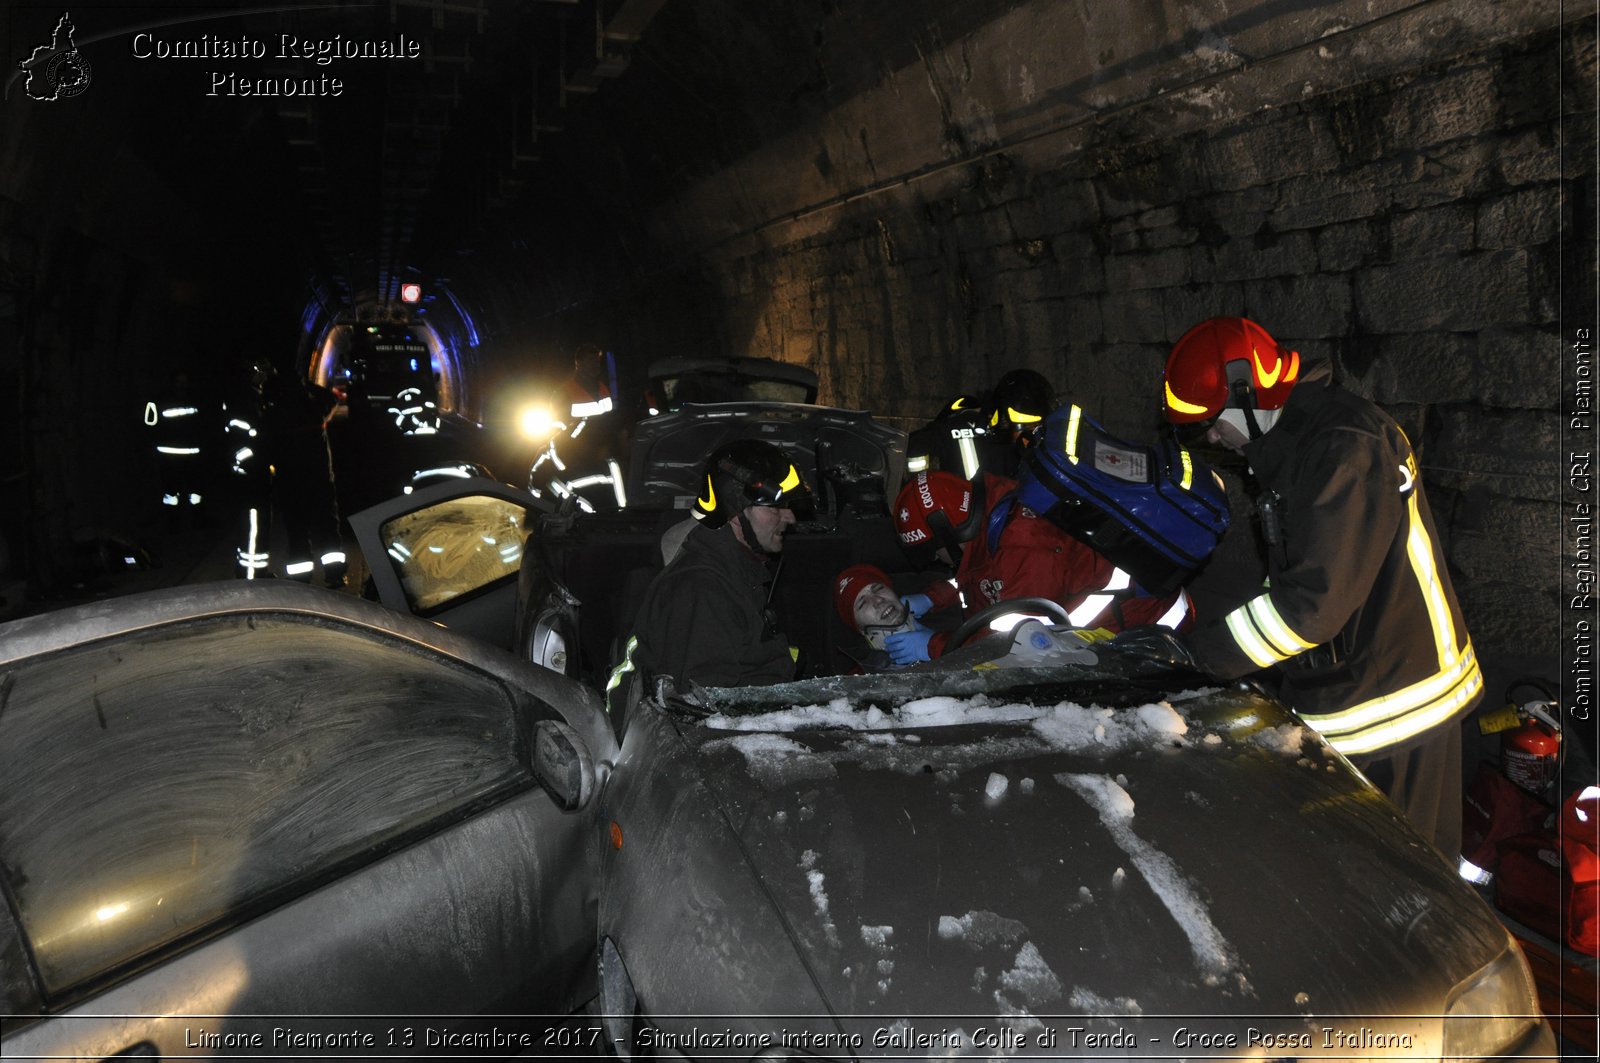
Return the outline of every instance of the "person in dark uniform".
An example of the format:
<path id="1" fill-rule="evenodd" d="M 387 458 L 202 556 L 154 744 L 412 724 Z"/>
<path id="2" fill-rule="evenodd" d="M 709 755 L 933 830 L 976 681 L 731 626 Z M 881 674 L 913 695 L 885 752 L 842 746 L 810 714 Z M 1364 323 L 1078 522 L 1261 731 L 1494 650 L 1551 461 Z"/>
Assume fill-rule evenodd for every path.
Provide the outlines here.
<path id="1" fill-rule="evenodd" d="M 325 586 L 342 587 L 348 563 L 340 536 L 335 486 L 326 426 L 338 400 L 332 392 L 305 379 L 288 377 L 269 368 L 261 387 L 263 427 L 272 469 L 273 501 L 282 518 L 287 541 L 284 571 L 289 578 L 309 582 L 320 563 Z"/>
<path id="2" fill-rule="evenodd" d="M 783 451 L 768 442 L 742 439 L 717 448 L 704 465 L 701 492 L 690 511 L 698 521 L 671 562 L 651 583 L 641 604 L 621 663 L 614 669 L 607 687 L 608 704 L 617 720 L 622 716 L 613 696 L 625 682 L 638 677 L 671 676 L 682 689 L 691 683 L 708 686 L 764 685 L 796 678 L 796 655 L 769 608 L 774 574 L 768 563 L 782 552 L 784 535 L 796 518 L 796 508 L 809 509 L 812 493 Z"/>
<path id="3" fill-rule="evenodd" d="M 244 387 L 223 404 L 225 447 L 232 493 L 240 512 L 236 553 L 236 576 L 246 579 L 271 578 L 272 471 L 264 431 L 262 387 L 273 369 L 266 359 L 252 359 L 244 365 Z"/>
<path id="4" fill-rule="evenodd" d="M 162 492 L 162 505 L 167 514 L 169 527 L 176 531 L 185 513 L 199 515 L 210 492 L 209 481 L 210 464 L 216 455 L 212 448 L 215 413 L 200 397 L 184 370 L 174 370 L 161 394 L 145 406 L 144 421 L 152 430 Z"/>
<path id="5" fill-rule="evenodd" d="M 1302 359 L 1248 318 L 1218 317 L 1196 324 L 1172 349 L 1163 378 L 1168 421 L 1205 430 L 1207 440 L 1243 454 L 1262 490 L 1258 502 L 1267 549 L 1267 584 L 1244 591 L 1236 607 L 1201 622 L 1179 647 L 1199 668 L 1223 679 L 1267 668 L 1281 699 L 1392 799 L 1415 827 L 1453 861 L 1461 839 L 1461 722 L 1482 697 L 1483 678 L 1450 580 L 1412 446 L 1396 422 L 1376 405 L 1332 383 L 1330 366 Z"/>

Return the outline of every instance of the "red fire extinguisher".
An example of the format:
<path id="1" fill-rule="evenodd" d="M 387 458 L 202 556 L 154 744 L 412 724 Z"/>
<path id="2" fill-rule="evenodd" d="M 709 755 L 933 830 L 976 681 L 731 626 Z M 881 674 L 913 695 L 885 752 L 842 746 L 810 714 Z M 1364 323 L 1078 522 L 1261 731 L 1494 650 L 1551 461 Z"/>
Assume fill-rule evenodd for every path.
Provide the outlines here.
<path id="1" fill-rule="evenodd" d="M 1501 768 L 1506 777 L 1526 792 L 1541 797 L 1556 779 L 1561 757 L 1562 734 L 1554 696 L 1542 682 L 1522 678 L 1507 689 L 1507 706 L 1480 719 L 1480 728 L 1484 734 L 1501 733 Z M 1531 700 L 1518 705 L 1514 696 L 1519 687 L 1533 687 L 1544 695 L 1544 700 Z"/>

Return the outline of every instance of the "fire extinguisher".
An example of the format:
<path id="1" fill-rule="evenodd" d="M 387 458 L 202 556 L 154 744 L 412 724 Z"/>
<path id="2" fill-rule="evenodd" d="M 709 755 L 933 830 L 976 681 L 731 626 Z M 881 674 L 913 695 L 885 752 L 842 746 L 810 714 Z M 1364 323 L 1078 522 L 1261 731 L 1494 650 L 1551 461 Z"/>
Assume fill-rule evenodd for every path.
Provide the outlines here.
<path id="1" fill-rule="evenodd" d="M 1533 679 L 1519 679 L 1507 688 L 1507 703 L 1503 708 L 1480 719 L 1480 731 L 1485 734 L 1501 733 L 1501 769 L 1505 776 L 1526 792 L 1541 798 L 1556 779 L 1562 753 L 1562 735 L 1554 695 L 1543 682 Z M 1543 700 L 1531 700 L 1518 705 L 1515 694 L 1521 687 L 1530 687 L 1544 695 Z"/>

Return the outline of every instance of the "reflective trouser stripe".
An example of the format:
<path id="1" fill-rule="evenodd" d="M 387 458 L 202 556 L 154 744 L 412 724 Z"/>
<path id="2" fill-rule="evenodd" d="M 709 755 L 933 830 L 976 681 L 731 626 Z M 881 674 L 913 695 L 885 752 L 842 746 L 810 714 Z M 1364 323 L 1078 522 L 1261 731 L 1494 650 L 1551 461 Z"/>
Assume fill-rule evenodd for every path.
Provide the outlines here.
<path id="1" fill-rule="evenodd" d="M 331 551 L 321 556 L 320 561 L 325 567 L 332 564 L 343 564 L 347 561 L 346 554 L 342 551 Z"/>
<path id="2" fill-rule="evenodd" d="M 295 577 L 308 574 L 314 570 L 315 562 L 308 560 L 287 563 L 285 567 L 285 573 L 291 577 Z"/>
<path id="3" fill-rule="evenodd" d="M 237 552 L 238 562 L 244 568 L 247 579 L 254 579 L 256 571 L 267 568 L 270 562 L 270 554 L 266 551 L 258 549 L 259 527 L 258 509 L 252 507 L 248 512 L 248 535 L 246 547 Z"/>

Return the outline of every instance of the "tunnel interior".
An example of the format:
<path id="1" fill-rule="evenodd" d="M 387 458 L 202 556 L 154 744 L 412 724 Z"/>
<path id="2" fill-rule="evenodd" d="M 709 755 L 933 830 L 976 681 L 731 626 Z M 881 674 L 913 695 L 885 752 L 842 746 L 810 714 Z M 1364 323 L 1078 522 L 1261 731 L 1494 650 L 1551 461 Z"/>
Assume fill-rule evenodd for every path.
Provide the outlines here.
<path id="1" fill-rule="evenodd" d="M 11 64 L 0 113 L 0 593 L 14 603 L 62 595 L 73 581 L 71 544 L 98 533 L 157 536 L 156 475 L 143 447 L 139 410 L 177 369 L 224 395 L 253 358 L 328 384 L 350 371 L 354 336 L 405 329 L 424 345 L 440 411 L 494 428 L 512 402 L 560 377 L 581 341 L 612 351 L 624 386 L 638 387 L 650 362 L 671 356 L 769 357 L 814 370 L 824 404 L 865 409 L 906 430 L 1015 367 L 1033 368 L 1112 429 L 1134 437 L 1154 432 L 1161 363 L 1185 327 L 1212 314 L 1248 314 L 1396 416 L 1417 448 L 1462 605 L 1495 687 L 1523 674 L 1553 676 L 1573 577 L 1593 561 L 1564 529 L 1561 503 L 1585 420 L 1571 407 L 1593 370 L 1574 342 L 1594 326 L 1594 21 L 1559 4 L 1485 5 L 1464 0 L 1374 5 L 1353 0 L 1139 0 L 1115 6 L 1021 0 L 741 3 L 736 0 L 410 1 L 369 5 L 8 6 L 3 28 Z M 46 60 L 72 54 L 76 81 L 52 86 Z"/>

